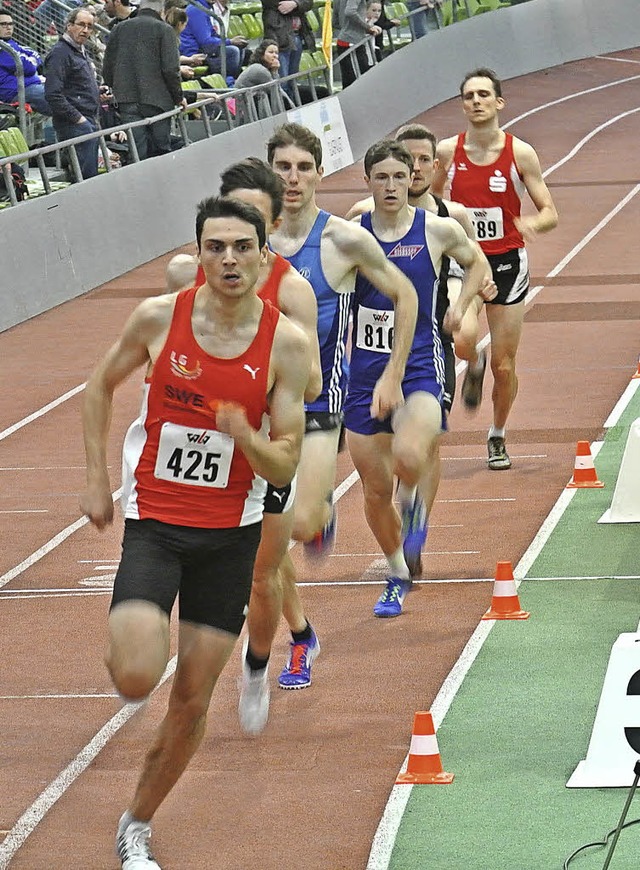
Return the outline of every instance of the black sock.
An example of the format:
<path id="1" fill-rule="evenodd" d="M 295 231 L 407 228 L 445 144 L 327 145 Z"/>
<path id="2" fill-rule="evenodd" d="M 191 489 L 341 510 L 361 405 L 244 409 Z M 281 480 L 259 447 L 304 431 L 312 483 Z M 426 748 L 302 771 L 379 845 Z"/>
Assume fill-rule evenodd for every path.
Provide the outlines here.
<path id="1" fill-rule="evenodd" d="M 253 672 L 261 671 L 266 668 L 269 660 L 269 656 L 265 659 L 257 657 L 252 651 L 250 645 L 249 645 L 246 653 L 245 660 L 249 668 Z"/>
<path id="2" fill-rule="evenodd" d="M 297 643 L 310 641 L 312 636 L 312 628 L 307 619 L 306 622 L 306 626 L 304 630 L 300 632 L 291 632 L 293 640 Z"/>

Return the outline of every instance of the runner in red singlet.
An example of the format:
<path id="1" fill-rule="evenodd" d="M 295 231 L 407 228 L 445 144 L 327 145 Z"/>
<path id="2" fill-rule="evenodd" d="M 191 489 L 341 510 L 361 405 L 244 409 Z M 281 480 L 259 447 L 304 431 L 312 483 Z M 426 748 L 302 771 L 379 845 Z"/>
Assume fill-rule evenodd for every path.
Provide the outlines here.
<path id="1" fill-rule="evenodd" d="M 116 576 L 110 613 L 107 664 L 116 688 L 126 699 L 143 700 L 159 682 L 169 659 L 169 621 L 175 598 L 179 598 L 178 660 L 166 716 L 149 751 L 131 804 L 120 820 L 116 842 L 123 870 L 141 867 L 160 870 L 149 849 L 152 816 L 181 775 L 201 741 L 212 691 L 242 628 L 250 594 L 254 562 L 259 542 L 266 480 L 278 487 L 287 487 L 296 472 L 304 429 L 304 393 L 310 373 L 310 347 L 304 333 L 254 292 L 261 264 L 267 257 L 265 220 L 255 208 L 235 200 L 210 198 L 199 204 L 195 230 L 205 284 L 179 293 L 147 299 L 133 312 L 122 335 L 93 373 L 86 390 L 83 412 L 88 484 L 81 498 L 81 509 L 100 530 L 114 519 L 106 455 L 114 389 L 137 368 L 148 367 L 141 413 L 125 437 L 123 495 L 125 527 L 121 562 Z"/>
<path id="2" fill-rule="evenodd" d="M 243 648 L 243 668 L 240 686 L 239 716 L 244 731 L 254 735 L 262 731 L 267 722 L 270 696 L 267 668 L 273 641 L 282 613 L 282 587 L 279 575 L 279 566 L 287 552 L 293 526 L 295 489 L 295 479 L 291 486 L 279 489 L 268 485 L 264 505 L 264 514 L 260 546 L 257 553 L 247 624 L 249 638 Z M 305 392 L 305 402 L 314 401 L 323 386 L 317 330 L 317 303 L 311 284 L 280 255 L 269 251 L 256 285 L 259 296 L 273 304 L 305 332 L 312 348 L 311 376 Z M 268 235 L 279 225 L 283 202 L 284 184 L 268 165 L 258 158 L 251 157 L 225 169 L 221 176 L 221 193 L 255 206 L 264 217 Z M 196 259 L 185 254 L 178 254 L 168 263 L 166 275 L 168 286 L 180 287 L 185 280 L 198 286 L 204 279 L 202 268 L 198 269 Z"/>
<path id="3" fill-rule="evenodd" d="M 505 446 L 506 423 L 518 389 L 515 361 L 523 324 L 525 297 L 530 283 L 525 242 L 533 241 L 539 234 L 552 230 L 558 223 L 557 211 L 542 175 L 538 157 L 532 146 L 499 128 L 499 112 L 505 105 L 499 80 L 493 70 L 480 68 L 466 75 L 460 88 L 464 111 L 468 121 L 466 133 L 440 141 L 437 152 L 439 163 L 432 186 L 432 193 L 442 197 L 448 176 L 451 187 L 451 199 L 465 206 L 474 225 L 477 239 L 491 264 L 498 294 L 486 307 L 491 340 L 491 368 L 494 379 L 493 393 L 493 422 L 488 434 L 488 466 L 492 469 L 508 469 L 512 465 Z M 469 407 L 478 407 L 486 361 L 482 351 L 476 366 L 468 368 L 461 392 Z M 521 215 L 521 207 L 525 191 L 536 208 L 536 215 Z"/>

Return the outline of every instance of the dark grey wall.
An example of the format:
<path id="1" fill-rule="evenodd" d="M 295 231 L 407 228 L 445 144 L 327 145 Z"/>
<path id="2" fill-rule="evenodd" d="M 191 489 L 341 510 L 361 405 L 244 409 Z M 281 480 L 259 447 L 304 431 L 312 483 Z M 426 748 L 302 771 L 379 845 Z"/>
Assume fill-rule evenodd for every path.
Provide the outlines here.
<path id="1" fill-rule="evenodd" d="M 85 292 L 194 238 L 194 204 L 203 196 L 217 190 L 219 171 L 231 162 L 252 154 L 265 156 L 265 143 L 279 119 L 268 119 L 195 144 L 177 153 L 131 166 L 0 212 L 1 259 L 0 264 L 0 331 Z M 399 51 L 339 96 L 355 159 L 359 159 L 370 144 L 372 117 L 384 117 L 384 133 L 393 129 L 407 119 L 455 95 L 463 72 L 477 65 L 491 65 L 506 79 L 583 57 L 636 46 L 640 32 L 640 0 L 533 0 L 514 7 L 486 14 L 442 30 Z"/>

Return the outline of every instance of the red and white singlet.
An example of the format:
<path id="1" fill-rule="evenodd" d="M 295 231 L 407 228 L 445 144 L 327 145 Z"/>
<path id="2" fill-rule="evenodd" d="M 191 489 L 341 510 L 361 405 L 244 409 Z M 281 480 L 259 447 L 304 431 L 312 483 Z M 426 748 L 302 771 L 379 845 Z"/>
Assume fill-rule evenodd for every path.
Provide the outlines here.
<path id="1" fill-rule="evenodd" d="M 464 148 L 466 133 L 461 133 L 458 137 L 451 166 L 448 173 L 451 186 L 451 199 L 464 205 L 474 226 L 477 240 L 486 255 L 502 254 L 511 250 L 524 247 L 524 239 L 514 223 L 514 218 L 520 216 L 525 187 L 517 167 L 513 153 L 513 136 L 505 132 L 505 145 L 497 160 L 489 165 L 483 166 L 470 162 Z"/>
<path id="2" fill-rule="evenodd" d="M 216 429 L 215 411 L 216 401 L 230 401 L 244 406 L 250 425 L 262 430 L 268 410 L 267 395 L 268 373 L 275 330 L 280 314 L 271 304 L 265 303 L 255 338 L 244 353 L 231 359 L 209 356 L 198 344 L 193 334 L 191 319 L 197 289 L 193 287 L 178 294 L 167 340 L 145 384 L 141 414 L 128 430 L 123 446 L 123 504 L 125 517 L 136 519 L 152 518 L 166 523 L 199 528 L 229 528 L 248 525 L 261 520 L 266 482 L 255 474 L 242 452 L 236 449 L 232 438 Z"/>
<path id="3" fill-rule="evenodd" d="M 268 301 L 275 307 L 280 309 L 278 298 L 280 282 L 288 270 L 294 267 L 283 257 L 276 252 L 274 261 L 270 273 L 257 294 L 264 301 Z M 198 287 L 205 283 L 206 279 L 203 268 L 199 264 L 194 286 Z"/>

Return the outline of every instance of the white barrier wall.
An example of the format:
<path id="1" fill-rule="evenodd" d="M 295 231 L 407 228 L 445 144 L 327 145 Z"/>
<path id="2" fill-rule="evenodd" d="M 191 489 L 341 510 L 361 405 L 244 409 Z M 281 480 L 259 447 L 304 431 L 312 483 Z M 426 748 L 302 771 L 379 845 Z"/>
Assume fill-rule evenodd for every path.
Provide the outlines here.
<path id="1" fill-rule="evenodd" d="M 0 212 L 1 259 L 0 264 L 0 331 L 77 296 L 194 238 L 194 206 L 202 197 L 217 190 L 220 170 L 231 162 L 253 154 L 265 157 L 265 141 L 282 118 L 258 122 L 195 144 L 173 154 L 131 166 Z M 532 0 L 514 7 L 485 14 L 434 33 L 392 55 L 339 96 L 355 160 L 360 158 L 371 143 L 371 122 L 376 117 L 380 133 L 389 132 L 408 119 L 457 94 L 458 83 L 468 68 L 490 66 L 504 79 L 601 53 L 633 47 L 640 41 L 640 0 Z"/>

